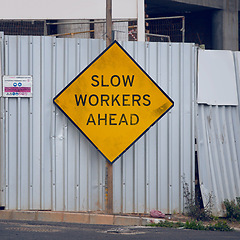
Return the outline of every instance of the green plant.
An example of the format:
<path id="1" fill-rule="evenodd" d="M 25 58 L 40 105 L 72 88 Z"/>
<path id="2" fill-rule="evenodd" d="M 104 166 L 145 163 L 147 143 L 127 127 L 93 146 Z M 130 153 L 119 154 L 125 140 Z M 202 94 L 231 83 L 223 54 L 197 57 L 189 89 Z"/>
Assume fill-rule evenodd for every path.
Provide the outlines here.
<path id="1" fill-rule="evenodd" d="M 212 220 L 217 221 L 219 220 L 219 217 L 217 216 L 212 215 L 212 217 L 211 215 Z"/>
<path id="2" fill-rule="evenodd" d="M 181 222 L 176 222 L 166 221 L 162 221 L 156 224 L 154 223 L 150 224 L 150 226 L 162 227 L 171 228 L 180 228 L 185 226 L 185 224 Z"/>
<path id="3" fill-rule="evenodd" d="M 230 220 L 235 220 L 240 221 L 240 197 L 237 197 L 236 199 L 236 203 L 233 199 L 232 201 L 226 200 L 223 202 L 225 206 L 226 210 L 226 218 Z"/>
<path id="4" fill-rule="evenodd" d="M 233 229 L 228 226 L 226 222 L 223 222 L 219 221 L 215 224 L 214 225 L 210 224 L 205 226 L 201 221 L 191 220 L 190 222 L 188 221 L 185 223 L 179 222 L 175 222 L 163 221 L 156 224 L 154 223 L 150 224 L 149 226 L 161 227 L 172 228 L 182 228 L 196 230 L 215 231 L 233 231 Z"/>
<path id="5" fill-rule="evenodd" d="M 186 222 L 185 227 L 186 229 L 201 230 L 205 230 L 205 227 L 202 222 L 198 222 L 194 220 L 193 220 L 189 222 L 188 221 Z"/>
<path id="6" fill-rule="evenodd" d="M 194 191 L 190 192 L 189 187 L 187 183 L 183 181 L 183 195 L 185 202 L 185 207 L 187 216 L 191 217 L 197 220 L 206 221 L 212 220 L 213 197 L 213 195 L 211 194 L 208 195 L 208 201 L 206 205 L 204 206 L 203 206 L 200 193 L 199 191 L 197 195 Z"/>
<path id="7" fill-rule="evenodd" d="M 211 226 L 212 225 L 208 225 L 206 228 L 206 230 L 217 231 L 232 231 L 233 229 L 229 227 L 227 223 L 225 221 L 221 222 L 223 221 L 218 221 L 215 225 Z"/>

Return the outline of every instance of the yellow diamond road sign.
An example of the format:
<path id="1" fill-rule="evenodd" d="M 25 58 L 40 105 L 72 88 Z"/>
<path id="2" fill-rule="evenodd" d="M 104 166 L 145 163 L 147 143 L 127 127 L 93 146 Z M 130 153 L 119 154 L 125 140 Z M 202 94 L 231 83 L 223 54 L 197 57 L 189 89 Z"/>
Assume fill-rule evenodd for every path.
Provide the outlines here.
<path id="1" fill-rule="evenodd" d="M 172 107 L 174 103 L 166 94 L 131 57 L 120 45 L 116 40 L 103 52 L 85 69 L 62 90 L 53 100 L 54 102 L 63 112 L 80 130 L 102 154 L 104 157 L 112 163 L 122 154 Z"/>

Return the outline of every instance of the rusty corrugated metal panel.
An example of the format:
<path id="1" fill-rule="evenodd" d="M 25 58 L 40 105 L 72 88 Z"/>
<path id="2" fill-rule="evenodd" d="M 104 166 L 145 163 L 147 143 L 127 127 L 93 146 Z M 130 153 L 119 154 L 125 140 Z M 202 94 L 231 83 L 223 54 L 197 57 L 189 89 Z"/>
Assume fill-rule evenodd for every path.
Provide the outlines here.
<path id="1" fill-rule="evenodd" d="M 4 63 L 5 75 L 33 75 L 33 98 L 27 99 L 14 98 L 8 99 L 1 99 L 3 116 L 2 127 L 4 144 L 1 153 L 1 163 L 5 165 L 4 170 L 4 181 L 0 186 L 5 186 L 1 196 L 7 209 L 35 209 L 65 211 L 92 211 L 105 209 L 105 160 L 98 152 L 60 111 L 56 109 L 52 102 L 53 97 L 62 89 L 104 49 L 105 42 L 101 40 L 77 39 L 60 39 L 49 37 L 39 37 L 5 36 L 4 41 L 5 58 Z M 153 127 L 118 160 L 114 164 L 114 212 L 130 213 L 134 212 L 139 213 L 148 212 L 154 208 L 169 213 L 183 210 L 182 176 L 193 189 L 194 183 L 194 111 L 195 67 L 196 49 L 194 44 L 121 42 L 123 46 L 133 57 L 175 102 L 174 108 Z"/>

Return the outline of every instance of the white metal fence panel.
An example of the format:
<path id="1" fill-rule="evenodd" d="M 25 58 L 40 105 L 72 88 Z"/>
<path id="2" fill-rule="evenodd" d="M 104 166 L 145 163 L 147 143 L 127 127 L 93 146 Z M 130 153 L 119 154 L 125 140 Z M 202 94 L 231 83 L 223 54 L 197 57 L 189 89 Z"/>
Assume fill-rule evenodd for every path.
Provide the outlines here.
<path id="1" fill-rule="evenodd" d="M 1 167 L 1 183 L 0 204 L 8 209 L 34 209 L 66 211 L 92 211 L 105 209 L 105 160 L 101 155 L 62 113 L 56 108 L 52 102 L 53 97 L 61 90 L 105 48 L 105 42 L 101 40 L 73 39 L 60 39 L 48 37 L 27 37 L 5 36 L 3 40 L 4 56 L 4 75 L 33 75 L 33 98 L 1 98 Z M 194 185 L 194 123 L 195 69 L 196 47 L 192 44 L 147 43 L 133 42 L 121 42 L 123 46 L 133 57 L 175 102 L 174 108 L 153 127 L 118 160 L 113 164 L 114 202 L 114 213 L 139 213 L 148 212 L 154 208 L 169 213 L 174 211 L 178 212 L 183 210 L 182 177 L 192 189 Z"/>
<path id="2" fill-rule="evenodd" d="M 203 201 L 206 206 L 210 195 L 212 195 L 214 204 L 213 209 L 214 213 L 221 216 L 223 212 L 222 204 L 225 199 L 232 200 L 240 196 L 240 148 L 239 150 L 240 142 L 240 129 L 239 106 L 219 106 L 198 104 L 197 109 L 196 127 L 197 131 L 198 155 L 200 186 L 203 197 Z M 239 80 L 240 72 L 240 62 L 239 53 L 235 53 L 236 80 L 237 82 L 238 100 L 240 100 L 240 84 Z"/>
<path id="3" fill-rule="evenodd" d="M 5 190 L 5 167 L 5 162 L 3 158 L 2 160 L 4 145 L 4 136 L 5 138 L 4 131 L 4 102 L 2 96 L 2 81 L 0 81 L 0 206 L 5 204 L 5 194 L 4 196 Z M 4 34 L 0 33 L 0 76 L 2 76 L 3 62 L 3 56 L 4 58 L 3 49 L 3 35 Z M 2 191 L 2 195 L 1 193 Z"/>
<path id="4" fill-rule="evenodd" d="M 184 205 L 183 201 L 182 182 L 184 177 L 191 190 L 195 179 L 194 168 L 194 108 L 195 54 L 196 48 L 191 44 L 145 43 L 136 44 L 129 42 L 122 45 L 133 57 L 164 90 L 175 102 L 174 108 L 154 126 L 123 156 L 121 160 L 114 163 L 114 196 L 122 194 L 122 198 L 115 198 L 114 205 L 115 212 L 148 212 L 153 208 L 161 210 L 168 213 L 183 210 Z"/>
<path id="5" fill-rule="evenodd" d="M 236 69 L 236 78 L 237 86 L 238 102 L 238 108 L 239 120 L 240 118 L 240 52 L 234 52 L 234 57 Z M 240 152 L 240 149 L 239 150 Z M 240 157 L 240 154 L 239 155 Z"/>

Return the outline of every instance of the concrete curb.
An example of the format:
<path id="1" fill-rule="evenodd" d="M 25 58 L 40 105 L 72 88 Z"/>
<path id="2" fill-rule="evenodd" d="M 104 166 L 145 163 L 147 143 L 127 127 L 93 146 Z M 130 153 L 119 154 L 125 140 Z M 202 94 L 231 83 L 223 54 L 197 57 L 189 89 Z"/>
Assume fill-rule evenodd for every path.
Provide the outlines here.
<path id="1" fill-rule="evenodd" d="M 127 226 L 146 226 L 152 223 L 156 224 L 167 220 L 160 218 L 140 217 L 132 216 L 110 215 L 90 213 L 68 212 L 41 211 L 32 211 L 4 210 L 0 210 L 0 220 L 13 220 L 32 221 L 55 222 L 75 223 L 90 224 L 110 225 Z M 240 231 L 240 228 L 234 227 L 234 231 Z M 177 222 L 176 220 L 171 222 Z"/>
<path id="2" fill-rule="evenodd" d="M 58 222 L 76 223 L 91 224 L 111 225 L 134 226 L 144 226 L 152 222 L 164 221 L 163 220 L 143 217 L 129 216 L 111 215 L 99 214 L 87 213 L 65 212 L 43 211 L 28 211 L 0 210 L 0 220 L 16 220 L 35 221 Z"/>

